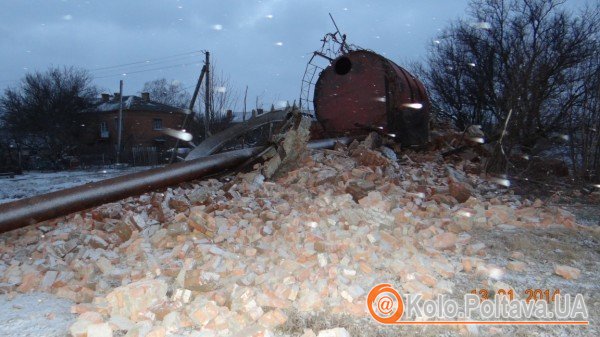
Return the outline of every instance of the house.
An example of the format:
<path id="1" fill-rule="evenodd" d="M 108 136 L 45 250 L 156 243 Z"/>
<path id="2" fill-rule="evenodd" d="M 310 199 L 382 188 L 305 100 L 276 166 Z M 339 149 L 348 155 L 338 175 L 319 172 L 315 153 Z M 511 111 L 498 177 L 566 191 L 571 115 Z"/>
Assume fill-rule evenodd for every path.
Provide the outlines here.
<path id="1" fill-rule="evenodd" d="M 167 162 L 177 140 L 164 132 L 169 129 L 181 129 L 188 110 L 175 107 L 152 101 L 149 93 L 142 93 L 141 96 L 123 96 L 123 123 L 121 139 L 122 149 L 120 161 L 136 165 L 153 165 Z M 82 112 L 81 125 L 86 131 L 82 143 L 82 162 L 94 164 L 100 163 L 105 164 L 115 162 L 116 158 L 119 130 L 118 126 L 120 102 L 119 93 L 112 95 L 104 94 L 92 109 Z M 193 119 L 189 117 L 188 122 L 189 127 Z M 179 146 L 185 147 L 185 143 Z"/>

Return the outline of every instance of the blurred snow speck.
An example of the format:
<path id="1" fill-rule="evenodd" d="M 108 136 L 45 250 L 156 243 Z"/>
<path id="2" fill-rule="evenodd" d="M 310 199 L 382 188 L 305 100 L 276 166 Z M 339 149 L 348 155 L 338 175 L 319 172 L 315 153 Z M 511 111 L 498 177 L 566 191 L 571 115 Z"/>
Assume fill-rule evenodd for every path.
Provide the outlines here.
<path id="1" fill-rule="evenodd" d="M 216 24 L 212 26 L 212 29 L 215 30 L 219 31 L 223 29 L 223 26 L 220 24 Z"/>
<path id="2" fill-rule="evenodd" d="M 491 268 L 489 271 L 489 277 L 493 279 L 497 280 L 501 279 L 503 275 L 503 271 L 501 269 L 497 268 Z"/>
<path id="3" fill-rule="evenodd" d="M 278 46 L 283 46 L 283 42 L 276 42 L 275 45 Z"/>
<path id="4" fill-rule="evenodd" d="M 384 96 L 382 97 L 377 97 L 373 100 L 380 102 L 386 102 L 386 97 Z"/>
<path id="5" fill-rule="evenodd" d="M 271 19 L 273 19 L 274 16 L 272 14 L 268 14 L 267 16 L 266 14 L 266 18 Z"/>
<path id="6" fill-rule="evenodd" d="M 350 9 L 346 8 L 343 8 L 344 11 L 348 11 Z"/>
<path id="7" fill-rule="evenodd" d="M 472 141 L 474 141 L 472 142 L 483 144 L 485 143 L 485 139 L 481 137 L 472 137 L 468 139 Z"/>
<path id="8" fill-rule="evenodd" d="M 405 103 L 407 104 L 403 104 L 403 106 L 408 108 L 415 109 L 422 109 L 423 105 L 420 103 Z"/>
<path id="9" fill-rule="evenodd" d="M 215 91 L 221 93 L 225 93 L 226 91 L 226 87 L 222 86 L 218 86 L 220 87 L 215 87 Z"/>
<path id="10" fill-rule="evenodd" d="M 167 135 L 168 135 L 172 137 L 177 138 L 184 141 L 190 141 L 194 138 L 191 134 L 184 131 L 175 130 L 170 128 L 166 128 L 166 129 L 162 131 Z"/>
<path id="11" fill-rule="evenodd" d="M 499 185 L 507 187 L 510 187 L 510 182 L 508 179 L 504 178 L 502 178 L 494 177 L 489 180 Z"/>
<path id="12" fill-rule="evenodd" d="M 69 14 L 65 15 L 63 15 L 62 18 L 64 20 L 69 21 L 73 19 L 73 16 Z"/>
<path id="13" fill-rule="evenodd" d="M 288 102 L 284 100 L 279 100 L 274 103 L 274 107 L 279 109 L 280 108 L 284 108 L 288 106 Z"/>
<path id="14" fill-rule="evenodd" d="M 464 217 L 470 218 L 472 215 L 473 214 L 469 212 L 464 210 L 459 210 L 457 213 L 457 215 Z"/>
<path id="15" fill-rule="evenodd" d="M 483 22 L 475 22 L 470 25 L 473 27 L 479 29 L 490 29 L 492 28 L 490 23 L 481 21 Z"/>
<path id="16" fill-rule="evenodd" d="M 470 66 L 472 67 L 475 67 L 477 65 L 475 63 L 471 62 L 466 64 Z"/>

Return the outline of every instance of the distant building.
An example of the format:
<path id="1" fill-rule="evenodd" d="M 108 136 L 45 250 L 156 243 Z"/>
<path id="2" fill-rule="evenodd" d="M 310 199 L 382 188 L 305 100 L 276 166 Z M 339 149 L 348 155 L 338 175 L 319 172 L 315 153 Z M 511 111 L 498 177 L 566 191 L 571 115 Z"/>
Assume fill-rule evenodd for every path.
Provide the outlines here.
<path id="1" fill-rule="evenodd" d="M 152 101 L 148 93 L 142 93 L 141 97 L 132 95 L 123 97 L 123 118 L 121 162 L 139 165 L 159 164 L 166 162 L 177 140 L 165 134 L 166 129 L 181 129 L 187 110 Z M 83 142 L 83 160 L 96 162 L 113 163 L 116 157 L 118 138 L 118 126 L 120 101 L 118 93 L 113 95 L 103 94 L 95 107 L 82 113 L 82 127 L 86 130 Z M 187 125 L 192 127 L 190 118 Z M 186 146 L 185 141 L 180 146 Z"/>

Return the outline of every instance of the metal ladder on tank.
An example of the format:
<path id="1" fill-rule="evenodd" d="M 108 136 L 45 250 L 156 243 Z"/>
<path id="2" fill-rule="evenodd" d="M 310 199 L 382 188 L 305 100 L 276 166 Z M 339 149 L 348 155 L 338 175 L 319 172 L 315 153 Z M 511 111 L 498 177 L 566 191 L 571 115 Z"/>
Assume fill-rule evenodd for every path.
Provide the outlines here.
<path id="1" fill-rule="evenodd" d="M 329 14 L 330 17 L 336 30 L 334 33 L 327 33 L 321 41 L 323 42 L 320 50 L 313 53 L 306 67 L 302 80 L 300 98 L 299 97 L 300 110 L 309 111 L 314 115 L 314 103 L 311 97 L 311 93 L 313 92 L 316 82 L 315 77 L 317 73 L 324 70 L 325 68 L 318 65 L 315 60 L 315 56 L 319 56 L 329 61 L 330 63 L 340 55 L 347 53 L 353 48 L 346 43 L 346 36 L 341 33 L 331 14 Z"/>
<path id="2" fill-rule="evenodd" d="M 314 89 L 316 82 L 315 76 L 319 73 L 324 69 L 315 63 L 315 57 L 317 54 L 315 51 L 306 66 L 304 74 L 302 80 L 301 90 L 299 102 L 299 106 L 300 110 L 306 111 L 310 111 L 312 116 L 314 112 L 314 103 L 312 99 L 311 95 Z"/>

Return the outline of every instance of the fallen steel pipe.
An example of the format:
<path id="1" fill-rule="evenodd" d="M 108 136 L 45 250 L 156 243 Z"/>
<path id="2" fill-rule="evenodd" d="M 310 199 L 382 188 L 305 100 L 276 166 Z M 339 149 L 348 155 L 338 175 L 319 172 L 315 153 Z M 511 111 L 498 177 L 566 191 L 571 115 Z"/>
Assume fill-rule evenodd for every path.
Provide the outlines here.
<path id="1" fill-rule="evenodd" d="M 256 147 L 222 153 L 189 161 L 181 162 L 162 167 L 95 182 L 63 190 L 6 203 L 0 204 L 0 233 L 23 227 L 85 209 L 173 185 L 186 181 L 197 179 L 235 167 L 261 152 L 265 147 Z M 318 149 L 333 147 L 336 142 L 349 143 L 353 138 L 340 138 L 320 140 L 309 143 L 309 148 Z"/>

